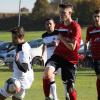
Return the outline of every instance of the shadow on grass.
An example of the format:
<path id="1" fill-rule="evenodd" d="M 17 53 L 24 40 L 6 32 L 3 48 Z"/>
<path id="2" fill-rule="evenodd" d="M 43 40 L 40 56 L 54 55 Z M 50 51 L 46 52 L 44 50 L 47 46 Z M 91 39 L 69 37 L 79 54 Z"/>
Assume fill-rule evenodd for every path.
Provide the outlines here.
<path id="1" fill-rule="evenodd" d="M 77 73 L 77 76 L 96 76 L 95 73 L 89 73 L 91 72 L 85 73 L 86 72 L 82 73 Z"/>
<path id="2" fill-rule="evenodd" d="M 36 69 L 33 68 L 34 72 L 43 72 L 44 71 L 41 67 L 41 69 L 36 68 L 38 69 L 34 68 Z"/>
<path id="3" fill-rule="evenodd" d="M 9 68 L 5 67 L 1 67 L 0 70 L 0 72 L 12 72 Z"/>
<path id="4" fill-rule="evenodd" d="M 80 71 L 93 71 L 94 69 L 90 67 L 77 67 L 77 70 Z"/>
<path id="5" fill-rule="evenodd" d="M 95 76 L 95 72 L 93 68 L 78 68 L 77 75 L 78 76 Z"/>
<path id="6" fill-rule="evenodd" d="M 0 68 L 0 72 L 13 72 L 8 68 Z M 42 68 L 33 68 L 34 72 L 43 72 L 44 69 Z"/>
<path id="7" fill-rule="evenodd" d="M 44 67 L 42 66 L 35 66 L 37 65 L 33 66 L 34 73 L 35 72 L 43 72 L 44 71 Z"/>

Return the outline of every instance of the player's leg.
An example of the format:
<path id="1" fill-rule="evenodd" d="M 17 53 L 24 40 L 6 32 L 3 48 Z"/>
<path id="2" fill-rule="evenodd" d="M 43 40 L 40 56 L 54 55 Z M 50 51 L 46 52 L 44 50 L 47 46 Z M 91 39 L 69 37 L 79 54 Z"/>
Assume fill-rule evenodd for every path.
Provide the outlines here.
<path id="1" fill-rule="evenodd" d="M 76 91 L 74 85 L 75 79 L 75 75 L 76 67 L 71 63 L 68 62 L 64 63 L 64 64 L 62 68 L 62 78 L 64 85 L 65 90 L 65 94 L 66 100 L 76 100 Z"/>
<path id="2" fill-rule="evenodd" d="M 51 91 L 52 97 L 53 95 L 54 100 L 57 100 L 56 88 L 55 79 L 55 74 L 54 73 L 55 69 L 52 65 L 48 63 L 46 68 L 45 69 L 43 77 L 43 85 L 44 93 L 46 97 L 49 97 Z"/>
<path id="3" fill-rule="evenodd" d="M 56 90 L 55 77 L 55 73 L 54 72 L 56 68 L 56 56 L 52 56 L 52 58 L 48 60 L 48 61 L 45 68 L 43 78 L 43 88 L 45 96 L 45 97 L 49 97 L 50 96 L 50 92 L 51 94 L 52 95 L 54 100 L 57 100 L 57 94 Z M 48 99 L 47 98 L 47 100 L 48 100 Z"/>
<path id="4" fill-rule="evenodd" d="M 100 61 L 94 61 L 94 67 L 97 77 L 96 85 L 98 97 L 98 100 L 100 100 Z"/>

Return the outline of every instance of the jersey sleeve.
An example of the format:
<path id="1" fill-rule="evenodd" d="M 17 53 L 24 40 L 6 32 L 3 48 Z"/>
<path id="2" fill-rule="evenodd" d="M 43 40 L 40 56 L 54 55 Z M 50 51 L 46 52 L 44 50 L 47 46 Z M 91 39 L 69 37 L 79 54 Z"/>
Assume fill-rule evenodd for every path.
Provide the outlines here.
<path id="1" fill-rule="evenodd" d="M 22 47 L 22 52 L 21 50 L 19 61 L 20 59 L 20 63 L 29 63 L 31 56 L 30 54 L 31 50 L 29 52 L 29 48 L 27 47 Z"/>
<path id="2" fill-rule="evenodd" d="M 80 40 L 78 39 L 81 38 L 82 33 L 81 32 L 81 28 L 79 24 L 76 24 L 73 28 L 73 30 L 72 35 L 73 33 L 72 38 L 76 41 Z"/>

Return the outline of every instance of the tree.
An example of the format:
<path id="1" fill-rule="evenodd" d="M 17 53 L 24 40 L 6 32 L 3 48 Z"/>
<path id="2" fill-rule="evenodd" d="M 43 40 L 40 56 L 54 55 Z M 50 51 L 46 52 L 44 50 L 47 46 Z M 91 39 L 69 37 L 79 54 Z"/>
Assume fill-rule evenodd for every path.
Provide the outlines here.
<path id="1" fill-rule="evenodd" d="M 56 11 L 53 13 L 58 14 L 59 13 L 59 9 L 57 8 L 59 8 L 59 4 L 64 3 L 70 2 L 71 3 L 75 6 L 76 6 L 76 0 L 50 0 L 53 11 Z"/>
<path id="2" fill-rule="evenodd" d="M 84 24 L 85 25 L 89 24 L 91 22 L 92 16 L 92 15 L 95 9 L 96 11 L 97 7 L 98 9 L 100 5 L 100 0 L 82 0 L 84 1 L 77 2 L 77 7 L 76 12 L 79 18 L 80 23 Z"/>
<path id="3" fill-rule="evenodd" d="M 40 19 L 47 16 L 51 13 L 51 7 L 48 1 L 49 0 L 36 0 L 35 6 L 34 7 L 32 11 L 32 15 L 35 20 L 38 19 Z"/>
<path id="4" fill-rule="evenodd" d="M 29 13 L 29 9 L 26 8 L 26 7 L 22 7 L 24 8 L 21 8 L 21 13 L 28 14 Z"/>

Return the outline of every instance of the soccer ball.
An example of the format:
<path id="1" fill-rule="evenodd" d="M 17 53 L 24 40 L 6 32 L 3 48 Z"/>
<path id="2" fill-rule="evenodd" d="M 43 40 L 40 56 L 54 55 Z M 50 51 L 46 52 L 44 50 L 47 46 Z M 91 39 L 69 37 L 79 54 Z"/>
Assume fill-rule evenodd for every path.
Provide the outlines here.
<path id="1" fill-rule="evenodd" d="M 19 80 L 13 78 L 9 78 L 5 83 L 5 88 L 8 93 L 13 94 L 17 93 L 21 91 L 21 84 Z"/>

